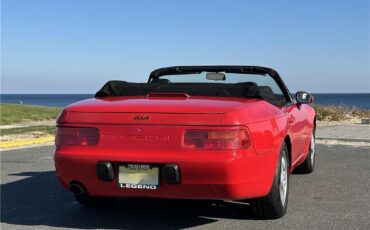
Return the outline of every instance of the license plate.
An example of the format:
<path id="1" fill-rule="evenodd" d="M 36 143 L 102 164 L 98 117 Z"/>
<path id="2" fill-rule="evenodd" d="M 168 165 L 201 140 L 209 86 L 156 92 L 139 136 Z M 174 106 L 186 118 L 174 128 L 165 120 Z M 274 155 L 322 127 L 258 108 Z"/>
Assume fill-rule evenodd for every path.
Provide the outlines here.
<path id="1" fill-rule="evenodd" d="M 118 183 L 121 188 L 142 189 L 159 189 L 159 166 L 154 166 L 142 164 L 128 164 L 126 165 L 119 165 L 119 172 Z"/>

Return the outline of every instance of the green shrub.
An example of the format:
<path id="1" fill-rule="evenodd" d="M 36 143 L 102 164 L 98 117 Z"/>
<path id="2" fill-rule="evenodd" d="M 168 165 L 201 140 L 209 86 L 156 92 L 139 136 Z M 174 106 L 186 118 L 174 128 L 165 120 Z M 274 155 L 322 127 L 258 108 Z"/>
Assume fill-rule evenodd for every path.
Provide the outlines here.
<path id="1" fill-rule="evenodd" d="M 352 118 L 370 118 L 370 110 L 366 109 L 352 108 L 344 106 L 331 106 L 333 105 L 327 106 L 326 106 L 319 105 L 315 106 L 316 115 L 316 119 L 320 121 L 339 121 L 348 120 Z"/>

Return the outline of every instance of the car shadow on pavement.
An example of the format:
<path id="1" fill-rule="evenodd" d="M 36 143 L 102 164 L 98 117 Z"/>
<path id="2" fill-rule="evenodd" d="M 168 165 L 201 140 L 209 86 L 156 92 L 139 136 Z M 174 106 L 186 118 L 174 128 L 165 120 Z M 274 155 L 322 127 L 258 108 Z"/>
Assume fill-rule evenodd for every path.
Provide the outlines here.
<path id="1" fill-rule="evenodd" d="M 179 229 L 203 225 L 216 222 L 218 218 L 241 219 L 253 219 L 250 209 L 248 205 L 222 202 L 200 201 L 187 201 L 152 199 L 121 199 L 115 206 L 108 208 L 101 208 L 89 209 L 82 206 L 75 202 L 72 194 L 64 190 L 58 183 L 54 171 L 48 171 L 46 172 L 27 172 L 10 175 L 26 177 L 16 181 L 1 185 L 1 222 L 14 225 L 35 226 L 41 225 L 42 226 L 91 229 L 101 228 L 110 229 Z"/>

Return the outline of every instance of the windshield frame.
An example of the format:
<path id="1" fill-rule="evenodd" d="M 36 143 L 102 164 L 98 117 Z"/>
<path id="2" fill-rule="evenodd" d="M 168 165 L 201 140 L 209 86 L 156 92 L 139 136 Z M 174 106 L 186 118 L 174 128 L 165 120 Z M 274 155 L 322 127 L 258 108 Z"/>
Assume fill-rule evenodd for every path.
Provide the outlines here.
<path id="1" fill-rule="evenodd" d="M 287 104 L 294 103 L 293 99 L 288 89 L 276 71 L 270 68 L 263 67 L 257 66 L 171 66 L 173 67 L 160 68 L 153 71 L 151 73 L 148 80 L 148 83 L 151 83 L 153 80 L 158 79 L 163 76 L 170 75 L 198 74 L 204 72 L 217 72 L 246 74 L 267 75 L 274 79 L 286 99 Z"/>

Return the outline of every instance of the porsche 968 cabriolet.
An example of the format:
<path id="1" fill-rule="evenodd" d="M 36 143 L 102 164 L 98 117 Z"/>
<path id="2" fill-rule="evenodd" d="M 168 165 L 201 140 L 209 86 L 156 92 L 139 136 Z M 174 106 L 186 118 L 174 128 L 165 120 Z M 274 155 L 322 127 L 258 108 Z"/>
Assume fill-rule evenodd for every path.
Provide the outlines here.
<path id="1" fill-rule="evenodd" d="M 175 199 L 231 200 L 250 204 L 256 214 L 262 218 L 279 218 L 286 213 L 288 205 L 289 177 L 294 170 L 309 174 L 314 170 L 315 160 L 315 129 L 316 119 L 313 107 L 313 97 L 308 93 L 301 91 L 292 96 L 277 72 L 269 68 L 254 66 L 175 66 L 154 70 L 150 75 L 147 83 L 133 83 L 122 81 L 109 81 L 96 93 L 95 98 L 85 100 L 66 106 L 57 120 L 55 163 L 57 177 L 62 185 L 74 194 L 77 201 L 83 205 L 90 206 L 100 203 L 107 203 L 121 197 L 141 197 Z"/>

